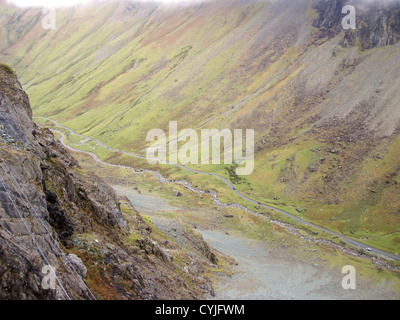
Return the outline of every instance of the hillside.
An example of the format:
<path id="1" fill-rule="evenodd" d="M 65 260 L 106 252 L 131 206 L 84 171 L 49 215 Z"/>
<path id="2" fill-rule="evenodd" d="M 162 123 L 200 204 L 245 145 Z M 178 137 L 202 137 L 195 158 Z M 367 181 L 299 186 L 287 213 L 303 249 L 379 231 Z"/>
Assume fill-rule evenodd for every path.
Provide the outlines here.
<path id="1" fill-rule="evenodd" d="M 40 9 L 20 9 L 1 3 L 0 60 L 9 64 L 19 73 L 24 89 L 30 94 L 34 115 L 48 117 L 75 131 L 122 150 L 144 154 L 147 132 L 155 127 L 167 130 L 169 121 L 177 120 L 180 128 L 256 129 L 256 167 L 253 174 L 237 180 L 227 166 L 210 166 L 201 168 L 229 178 L 237 184 L 238 190 L 318 224 L 394 253 L 400 250 L 399 150 L 400 52 L 400 2 L 352 0 L 347 3 L 357 7 L 357 29 L 345 31 L 341 27 L 343 0 L 327 1 L 321 0 L 269 1 L 216 0 L 184 6 L 124 1 L 83 5 L 76 8 L 57 9 L 57 30 L 42 30 Z M 131 161 L 100 149 L 98 153 L 102 158 L 119 163 Z M 204 188 L 210 188 L 208 180 L 192 176 L 187 179 Z M 161 167 L 164 172 L 173 176 L 183 174 L 171 168 Z M 223 193 L 216 185 L 216 191 Z"/>
<path id="2" fill-rule="evenodd" d="M 50 130 L 38 127 L 32 120 L 29 99 L 11 68 L 0 64 L 0 250 L 0 300 L 65 299 L 116 299 L 120 300 L 131 299 L 197 299 L 204 294 L 213 294 L 211 282 L 206 275 L 206 269 L 218 262 L 216 257 L 201 238 L 188 238 L 198 249 L 189 251 L 155 232 L 145 218 L 136 211 L 127 199 L 119 199 L 113 189 L 101 179 L 81 167 L 71 155 L 54 137 Z M 49 290 L 43 284 L 44 276 L 49 273 L 42 268 L 49 265 L 56 270 L 56 290 Z M 190 270 L 190 275 L 181 272 L 184 267 Z"/>

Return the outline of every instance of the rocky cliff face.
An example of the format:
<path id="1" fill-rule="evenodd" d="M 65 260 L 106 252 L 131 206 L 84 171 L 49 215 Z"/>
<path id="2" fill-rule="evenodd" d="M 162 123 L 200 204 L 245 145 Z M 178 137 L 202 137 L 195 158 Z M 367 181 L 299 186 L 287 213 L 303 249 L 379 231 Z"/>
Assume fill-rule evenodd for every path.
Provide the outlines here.
<path id="1" fill-rule="evenodd" d="M 200 273 L 204 268 L 198 267 L 190 277 L 179 276 L 172 257 L 166 254 L 164 248 L 153 239 L 152 230 L 129 203 L 118 198 L 112 188 L 95 176 L 82 170 L 77 162 L 56 140 L 49 130 L 40 128 L 33 123 L 29 100 L 14 72 L 6 66 L 0 64 L 0 276 L 0 299 L 195 299 L 202 293 L 213 291 L 209 280 Z M 42 283 L 47 271 L 43 268 L 50 264 L 56 271 L 56 290 L 48 289 Z M 205 262 L 190 258 L 199 266 Z M 124 204 L 125 214 L 121 211 L 121 200 Z M 133 233 L 136 239 L 129 241 Z"/>
<path id="2" fill-rule="evenodd" d="M 314 21 L 313 26 L 318 29 L 318 34 L 323 37 L 332 37 L 337 35 L 342 32 L 341 21 L 345 15 L 342 12 L 342 8 L 346 5 L 352 5 L 357 9 L 356 20 L 356 30 L 345 33 L 342 42 L 343 47 L 359 45 L 362 50 L 365 50 L 388 45 L 392 45 L 398 42 L 400 38 L 400 2 L 396 1 L 378 1 L 354 0 L 350 1 L 340 0 L 313 0 L 313 8 L 318 12 L 318 16 Z"/>

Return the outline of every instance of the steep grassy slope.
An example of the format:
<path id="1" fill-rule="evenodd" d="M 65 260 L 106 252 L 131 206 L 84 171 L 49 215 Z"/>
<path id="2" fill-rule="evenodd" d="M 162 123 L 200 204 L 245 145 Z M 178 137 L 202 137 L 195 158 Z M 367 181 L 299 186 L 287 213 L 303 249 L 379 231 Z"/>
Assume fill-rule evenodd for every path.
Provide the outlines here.
<path id="1" fill-rule="evenodd" d="M 0 58 L 13 66 L 19 73 L 25 88 L 31 96 L 35 115 L 47 116 L 82 134 L 93 137 L 116 148 L 141 153 L 146 146 L 146 133 L 153 128 L 167 129 L 169 120 L 177 120 L 180 128 L 256 128 L 257 144 L 256 167 L 254 174 L 239 181 L 238 188 L 264 201 L 269 201 L 305 218 L 394 252 L 400 251 L 399 142 L 398 133 L 400 114 L 397 103 L 400 99 L 399 7 L 396 1 L 391 9 L 372 7 L 362 0 L 349 1 L 357 7 L 358 17 L 357 30 L 344 31 L 341 27 L 343 1 L 302 0 L 262 1 L 217 0 L 185 6 L 129 2 L 112 2 L 57 10 L 57 30 L 43 30 L 41 26 L 41 11 L 37 9 L 22 10 L 2 5 Z M 226 166 L 201 167 L 231 178 Z M 209 187 L 209 181 L 200 177 L 188 177 L 200 186 Z"/>

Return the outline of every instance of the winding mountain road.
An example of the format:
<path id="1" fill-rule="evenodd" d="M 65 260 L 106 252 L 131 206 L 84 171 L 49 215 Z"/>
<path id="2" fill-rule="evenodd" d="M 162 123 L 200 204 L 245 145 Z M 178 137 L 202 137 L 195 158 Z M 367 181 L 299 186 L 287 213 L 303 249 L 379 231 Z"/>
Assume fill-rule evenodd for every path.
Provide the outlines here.
<path id="1" fill-rule="evenodd" d="M 227 179 L 216 174 L 204 172 L 186 167 L 186 166 L 181 165 L 164 161 L 164 163 L 174 166 L 193 173 L 211 176 L 222 181 L 240 197 L 249 203 L 254 204 L 267 209 L 272 210 L 292 219 L 300 224 L 312 227 L 318 230 L 339 238 L 345 243 L 349 244 L 357 249 L 361 249 L 369 251 L 369 253 L 391 260 L 395 260 L 400 261 L 400 257 L 398 256 L 373 247 L 369 247 L 365 244 L 325 228 L 309 222 L 302 219 L 280 209 L 268 205 L 252 199 L 244 195 L 236 189 L 234 185 Z M 66 130 L 72 134 L 82 138 L 92 141 L 108 150 L 143 160 L 160 160 L 158 159 L 149 159 L 146 157 L 112 148 L 95 139 L 75 132 L 69 128 L 65 127 L 53 120 L 45 117 L 35 117 L 35 118 L 49 121 L 59 128 Z M 65 135 L 62 131 L 54 130 L 60 133 L 62 137 L 61 140 L 62 144 L 68 148 L 74 151 L 91 155 L 95 161 L 105 164 L 109 164 L 102 161 L 93 153 L 72 148 L 65 143 Z M 113 166 L 133 169 L 133 168 L 126 166 L 113 165 Z"/>

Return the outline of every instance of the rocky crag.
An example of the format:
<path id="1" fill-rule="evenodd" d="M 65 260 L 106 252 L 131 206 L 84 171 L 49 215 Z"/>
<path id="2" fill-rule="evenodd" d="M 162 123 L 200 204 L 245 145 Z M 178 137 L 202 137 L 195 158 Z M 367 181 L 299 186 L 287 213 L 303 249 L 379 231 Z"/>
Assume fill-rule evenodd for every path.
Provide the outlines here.
<path id="1" fill-rule="evenodd" d="M 399 41 L 400 37 L 400 2 L 396 1 L 378 1 L 354 0 L 350 1 L 340 0 L 313 0 L 313 7 L 319 15 L 314 21 L 312 25 L 318 29 L 318 34 L 323 36 L 332 37 L 337 35 L 342 32 L 341 21 L 344 16 L 342 9 L 347 5 L 352 5 L 357 8 L 356 21 L 356 27 L 353 31 L 347 32 L 343 35 L 342 47 L 359 45 L 362 50 L 367 50 L 376 47 L 381 47 L 389 45 L 393 45 Z"/>

